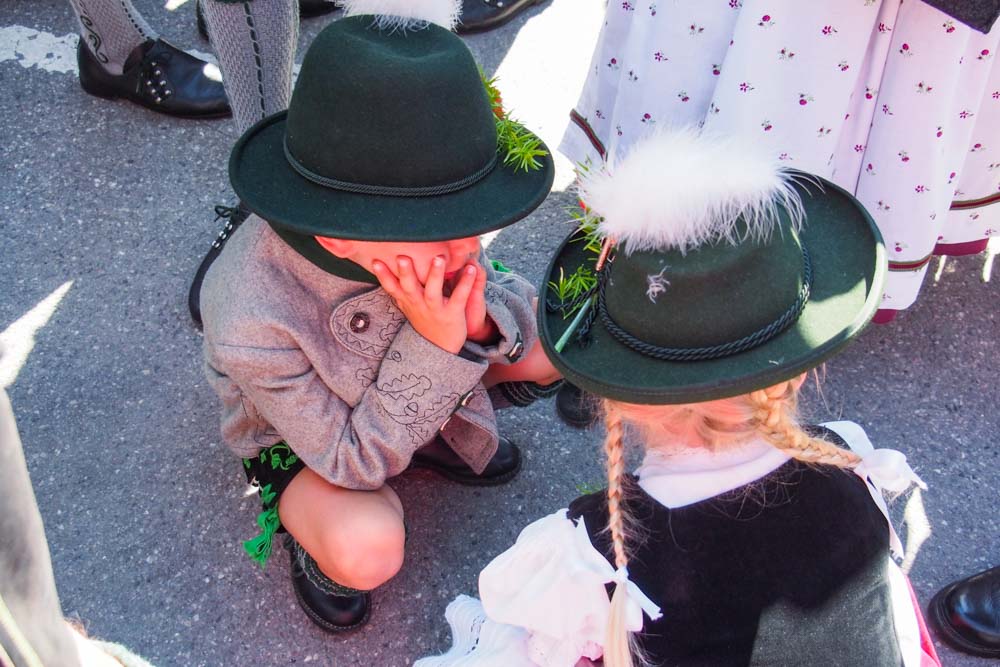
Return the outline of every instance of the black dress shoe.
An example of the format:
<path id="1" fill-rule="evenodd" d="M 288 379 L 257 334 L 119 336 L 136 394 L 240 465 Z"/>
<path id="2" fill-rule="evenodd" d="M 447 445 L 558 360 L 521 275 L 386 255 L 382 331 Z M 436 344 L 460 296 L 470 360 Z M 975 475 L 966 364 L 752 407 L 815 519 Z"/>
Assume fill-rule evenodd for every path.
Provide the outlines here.
<path id="1" fill-rule="evenodd" d="M 325 631 L 332 633 L 340 633 L 357 628 L 365 624 L 369 618 L 371 603 L 370 593 L 348 588 L 336 583 L 320 571 L 315 561 L 290 535 L 286 535 L 285 546 L 290 555 L 292 583 L 296 598 L 300 606 L 313 623 Z"/>
<path id="2" fill-rule="evenodd" d="M 339 8 L 339 4 L 331 0 L 299 0 L 299 12 L 300 18 L 310 18 L 330 13 Z M 195 3 L 196 21 L 198 31 L 202 38 L 208 40 L 209 38 L 202 7 L 202 2 L 207 0 L 199 0 Z"/>
<path id="3" fill-rule="evenodd" d="M 522 11 L 544 0 L 463 0 L 459 23 L 456 28 L 456 33 L 463 34 L 487 31 L 498 27 L 510 21 Z"/>
<path id="4" fill-rule="evenodd" d="M 1000 565 L 965 579 L 954 582 L 940 590 L 932 599 L 928 607 L 928 622 L 941 640 L 955 649 L 972 655 L 989 658 L 1000 658 Z"/>
<path id="5" fill-rule="evenodd" d="M 81 40 L 78 44 L 79 81 L 83 89 L 89 94 L 108 99 L 123 98 L 154 111 L 178 117 L 193 118 L 220 118 L 232 115 L 222 82 L 208 78 L 203 69 L 207 63 L 175 47 L 162 39 L 148 40 L 134 49 L 125 63 L 123 74 L 113 75 L 107 72 Z"/>
<path id="6" fill-rule="evenodd" d="M 594 396 L 569 383 L 565 382 L 556 395 L 555 406 L 557 415 L 566 425 L 579 429 L 585 429 L 595 424 L 599 417 L 598 402 Z"/>
<path id="7" fill-rule="evenodd" d="M 497 451 L 482 473 L 477 475 L 439 435 L 433 441 L 416 451 L 409 466 L 414 469 L 426 469 L 437 473 L 452 481 L 469 486 L 491 486 L 506 483 L 516 476 L 521 466 L 521 457 L 518 447 L 508 439 L 500 436 Z"/>
<path id="8" fill-rule="evenodd" d="M 198 329 L 202 329 L 202 321 L 200 307 L 200 292 L 203 281 L 208 269 L 219 255 L 227 240 L 249 215 L 250 211 L 240 201 L 236 207 L 215 206 L 216 221 L 225 220 L 225 225 L 213 242 L 208 252 L 197 269 L 188 292 L 188 305 L 191 318 Z"/>

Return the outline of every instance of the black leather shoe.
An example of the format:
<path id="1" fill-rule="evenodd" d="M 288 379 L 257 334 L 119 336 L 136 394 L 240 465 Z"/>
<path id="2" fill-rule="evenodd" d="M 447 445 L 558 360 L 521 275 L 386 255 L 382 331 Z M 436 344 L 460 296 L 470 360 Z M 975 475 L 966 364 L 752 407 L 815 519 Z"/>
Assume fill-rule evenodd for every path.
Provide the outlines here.
<path id="1" fill-rule="evenodd" d="M 316 565 L 315 561 L 290 535 L 286 535 L 285 547 L 290 553 L 292 585 L 298 603 L 309 618 L 320 628 L 331 633 L 340 633 L 360 627 L 366 623 L 369 617 L 371 604 L 370 593 L 347 588 L 338 584 L 322 573 Z"/>
<path id="2" fill-rule="evenodd" d="M 339 8 L 338 4 L 332 0 L 299 0 L 299 12 L 300 18 L 310 18 L 330 13 Z M 195 5 L 197 29 L 202 38 L 208 40 L 209 38 L 202 7 L 203 0 L 199 0 Z"/>
<path id="3" fill-rule="evenodd" d="M 250 211 L 241 202 L 235 207 L 215 206 L 216 221 L 225 220 L 225 224 L 197 269 L 188 292 L 188 305 L 191 318 L 198 329 L 202 329 L 202 321 L 200 307 L 200 292 L 203 281 L 208 269 L 219 255 L 227 240 L 249 215 Z"/>
<path id="4" fill-rule="evenodd" d="M 555 406 L 557 415 L 566 425 L 579 429 L 585 429 L 595 424 L 599 417 L 598 405 L 595 397 L 566 381 L 556 395 Z"/>
<path id="5" fill-rule="evenodd" d="M 463 0 L 459 23 L 456 28 L 456 32 L 460 34 L 474 33 L 490 30 L 505 24 L 511 20 L 522 11 L 544 0 Z"/>
<path id="6" fill-rule="evenodd" d="M 175 47 L 162 39 L 148 40 L 133 50 L 126 61 L 123 74 L 115 76 L 107 72 L 81 40 L 78 45 L 79 82 L 86 93 L 107 99 L 123 98 L 157 112 L 184 118 L 221 118 L 231 115 L 223 84 L 208 77 L 204 72 L 205 62 Z"/>
<path id="7" fill-rule="evenodd" d="M 437 473 L 452 481 L 468 486 L 491 486 L 505 483 L 513 479 L 521 468 L 521 457 L 518 447 L 508 439 L 500 436 L 497 451 L 482 473 L 477 475 L 439 435 L 433 441 L 416 451 L 409 466 L 414 469 L 426 469 Z"/>
<path id="8" fill-rule="evenodd" d="M 928 606 L 928 622 L 942 641 L 959 651 L 980 657 L 1000 658 L 1000 566 L 952 583 L 938 591 Z"/>

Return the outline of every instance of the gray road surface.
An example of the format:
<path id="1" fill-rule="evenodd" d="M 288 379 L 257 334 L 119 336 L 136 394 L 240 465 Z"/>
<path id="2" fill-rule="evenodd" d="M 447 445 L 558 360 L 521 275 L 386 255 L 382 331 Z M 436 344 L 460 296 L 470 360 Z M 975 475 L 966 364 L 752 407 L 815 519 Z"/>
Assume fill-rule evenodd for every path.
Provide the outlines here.
<path id="1" fill-rule="evenodd" d="M 523 474 L 506 488 L 473 490 L 417 474 L 392 481 L 407 508 L 411 537 L 402 574 L 375 593 L 372 622 L 347 638 L 332 638 L 313 627 L 298 610 L 288 583 L 287 559 L 280 549 L 267 571 L 256 570 L 242 554 L 241 541 L 254 533 L 255 500 L 247 494 L 239 464 L 219 442 L 217 402 L 201 375 L 199 336 L 188 320 L 185 299 L 189 279 L 216 231 L 210 207 L 232 201 L 224 166 L 235 132 L 230 121 L 192 122 L 161 117 L 127 104 L 90 98 L 80 90 L 74 74 L 24 66 L 2 54 L 10 30 L 0 36 L 0 332 L 22 362 L 4 369 L 47 530 L 64 611 L 83 619 L 93 634 L 124 642 L 158 665 L 404 665 L 449 643 L 442 610 L 457 593 L 474 593 L 478 569 L 511 543 L 523 525 L 567 503 L 580 485 L 601 482 L 595 435 L 572 432 L 555 421 L 550 403 L 501 416 L 502 431 L 523 445 L 527 458 Z M 847 417 L 866 425 L 874 443 L 904 450 L 931 488 L 921 499 L 933 533 L 920 551 L 911 575 L 923 601 L 948 581 L 1000 562 L 997 384 L 1000 367 L 998 284 L 981 282 L 982 257 L 949 261 L 937 283 L 929 280 L 920 302 L 891 325 L 870 328 L 857 345 L 829 364 L 821 398 L 813 392 L 808 407 L 817 420 Z M 467 40 L 488 71 L 502 70 L 506 99 L 554 145 L 588 59 L 600 12 L 598 0 L 553 0 L 501 30 Z M 565 227 L 567 167 L 563 163 L 556 192 L 527 221 L 503 232 L 491 243 L 492 254 L 536 281 Z M 60 37 L 77 29 L 66 0 L 5 0 L 0 6 L 0 31 L 17 25 Z M 191 2 L 168 12 L 160 0 L 135 0 L 149 22 L 181 46 L 209 51 L 195 32 Z M 941 649 L 946 665 L 977 667 L 988 663 Z M 303 24 L 303 44 L 336 15 Z"/>

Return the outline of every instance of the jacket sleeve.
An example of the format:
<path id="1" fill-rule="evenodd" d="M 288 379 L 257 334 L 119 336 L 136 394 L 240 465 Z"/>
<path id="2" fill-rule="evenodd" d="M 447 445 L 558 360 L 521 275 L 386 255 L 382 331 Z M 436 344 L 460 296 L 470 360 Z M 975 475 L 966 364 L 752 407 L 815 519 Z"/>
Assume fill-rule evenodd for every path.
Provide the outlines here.
<path id="1" fill-rule="evenodd" d="M 375 489 L 406 468 L 415 450 L 427 443 L 450 417 L 464 397 L 476 387 L 488 366 L 485 361 L 466 359 L 446 352 L 418 334 L 408 322 L 403 325 L 388 349 L 376 377 L 353 408 L 344 401 L 321 378 L 301 348 L 266 349 L 219 345 L 216 352 L 226 357 L 222 365 L 266 422 L 273 427 L 307 466 L 333 484 L 348 489 Z"/>
<path id="2" fill-rule="evenodd" d="M 526 279 L 512 272 L 496 270 L 485 254 L 481 254 L 480 262 L 487 270 L 487 283 L 485 293 L 487 315 L 497 326 L 499 338 L 496 344 L 486 346 L 469 341 L 465 345 L 465 350 L 471 355 L 485 359 L 490 364 L 508 364 L 516 362 L 524 352 L 534 346 L 537 336 L 534 300 L 537 291 Z"/>

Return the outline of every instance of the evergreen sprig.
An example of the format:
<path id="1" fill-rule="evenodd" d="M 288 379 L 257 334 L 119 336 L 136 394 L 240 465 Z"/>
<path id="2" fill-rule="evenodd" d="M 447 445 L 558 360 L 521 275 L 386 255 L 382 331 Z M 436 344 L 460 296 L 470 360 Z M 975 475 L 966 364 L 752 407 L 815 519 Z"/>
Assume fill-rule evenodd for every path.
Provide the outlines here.
<path id="1" fill-rule="evenodd" d="M 481 77 L 496 119 L 497 140 L 498 152 L 504 153 L 504 165 L 513 165 L 515 169 L 527 171 L 540 169 L 543 165 L 538 159 L 549 154 L 543 149 L 541 140 L 527 129 L 503 108 L 502 97 L 496 85 L 497 77 L 488 78 L 481 70 Z"/>
<path id="2" fill-rule="evenodd" d="M 584 241 L 586 250 L 596 255 L 600 255 L 603 243 L 603 237 L 598 231 L 598 226 L 602 219 L 594 214 L 590 211 L 584 208 L 574 206 L 567 209 L 576 228 L 582 235 L 573 240 L 576 242 Z"/>
<path id="3" fill-rule="evenodd" d="M 571 275 L 567 276 L 561 267 L 558 281 L 550 281 L 549 284 L 561 304 L 568 306 L 592 290 L 597 285 L 597 277 L 593 270 L 588 267 L 580 265 Z M 562 310 L 563 318 L 567 319 L 585 304 L 587 300 L 580 300 L 580 302 Z"/>

